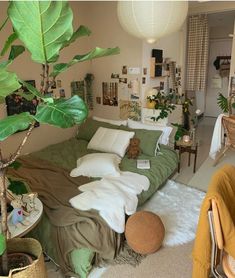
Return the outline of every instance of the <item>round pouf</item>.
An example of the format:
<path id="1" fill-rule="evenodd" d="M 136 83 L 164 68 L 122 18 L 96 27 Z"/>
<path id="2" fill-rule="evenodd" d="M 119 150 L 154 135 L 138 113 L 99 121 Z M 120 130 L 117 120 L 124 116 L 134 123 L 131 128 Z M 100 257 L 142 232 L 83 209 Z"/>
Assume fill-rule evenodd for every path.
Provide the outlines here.
<path id="1" fill-rule="evenodd" d="M 134 214 L 128 218 L 125 229 L 125 234 L 128 245 L 136 252 L 142 254 L 150 254 L 156 252 L 160 247 L 163 241 L 165 233 L 165 229 L 163 224 L 159 216 L 151 212 L 147 211 L 139 211 Z"/>

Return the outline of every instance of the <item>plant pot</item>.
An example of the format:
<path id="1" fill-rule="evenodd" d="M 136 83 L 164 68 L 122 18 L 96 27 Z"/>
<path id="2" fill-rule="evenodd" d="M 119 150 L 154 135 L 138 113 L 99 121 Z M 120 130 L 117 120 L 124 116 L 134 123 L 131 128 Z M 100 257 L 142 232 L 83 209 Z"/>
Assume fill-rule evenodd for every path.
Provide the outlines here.
<path id="1" fill-rule="evenodd" d="M 154 109 L 155 108 L 156 102 L 154 101 L 149 102 L 151 101 L 147 101 L 147 108 L 150 109 Z"/>
<path id="2" fill-rule="evenodd" d="M 9 239 L 7 242 L 7 250 L 8 254 L 17 253 L 25 253 L 31 255 L 36 260 L 33 260 L 31 264 L 23 267 L 12 269 L 10 269 L 8 276 L 0 276 L 0 278 L 7 278 L 5 277 L 14 278 L 47 278 L 47 275 L 45 267 L 43 254 L 41 245 L 40 244 L 37 240 L 30 238 L 12 238 L 14 239 Z"/>

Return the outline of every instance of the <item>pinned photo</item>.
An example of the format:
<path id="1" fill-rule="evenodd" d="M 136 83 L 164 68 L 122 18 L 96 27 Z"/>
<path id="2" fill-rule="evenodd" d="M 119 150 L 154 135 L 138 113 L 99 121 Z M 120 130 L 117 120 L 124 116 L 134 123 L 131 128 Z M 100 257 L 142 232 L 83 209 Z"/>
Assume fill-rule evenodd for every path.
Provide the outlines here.
<path id="1" fill-rule="evenodd" d="M 144 77 L 142 77 L 142 84 L 146 84 L 146 78 Z"/>
<path id="2" fill-rule="evenodd" d="M 119 78 L 119 83 L 123 83 L 127 84 L 127 78 Z"/>
<path id="3" fill-rule="evenodd" d="M 123 66 L 122 69 L 122 74 L 127 74 L 127 66 Z"/>
<path id="4" fill-rule="evenodd" d="M 115 79 L 119 78 L 119 74 L 115 73 L 112 73 L 111 76 L 111 78 Z"/>
<path id="5" fill-rule="evenodd" d="M 65 90 L 64 89 L 61 89 L 59 90 L 60 98 L 65 98 Z"/>
<path id="6" fill-rule="evenodd" d="M 143 68 L 143 75 L 147 75 L 147 68 L 145 68 L 147 67 Z"/>

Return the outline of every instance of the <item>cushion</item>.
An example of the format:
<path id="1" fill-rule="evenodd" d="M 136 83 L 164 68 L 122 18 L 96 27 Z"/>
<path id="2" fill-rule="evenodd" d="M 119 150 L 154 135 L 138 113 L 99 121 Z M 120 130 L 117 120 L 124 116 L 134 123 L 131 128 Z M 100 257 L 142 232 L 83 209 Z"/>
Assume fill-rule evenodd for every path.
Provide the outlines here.
<path id="1" fill-rule="evenodd" d="M 80 139 L 85 140 L 89 142 L 99 127 L 111 128 L 115 129 L 119 127 L 118 126 L 103 122 L 94 120 L 91 118 L 87 118 L 85 122 L 81 125 L 79 127 L 78 132 L 76 136 L 77 139 Z"/>
<path id="2" fill-rule="evenodd" d="M 165 234 L 165 229 L 163 224 L 159 216 L 151 212 L 147 211 L 139 211 L 130 216 L 127 221 L 125 229 L 125 235 L 128 245 L 136 252 L 142 254 L 150 254 L 156 252 L 160 247 L 163 241 Z"/>
<path id="3" fill-rule="evenodd" d="M 87 147 L 89 149 L 111 153 L 114 153 L 122 157 L 124 156 L 127 148 L 129 144 L 130 139 L 133 138 L 135 133 L 121 130 L 104 128 L 100 126 L 90 141 Z"/>
<path id="4" fill-rule="evenodd" d="M 121 125 L 127 126 L 127 120 L 114 120 L 102 118 L 94 116 L 93 115 L 92 119 L 98 121 L 108 123 L 114 125 L 120 126 Z"/>
<path id="5" fill-rule="evenodd" d="M 160 130 L 155 130 L 137 129 L 132 129 L 124 126 L 120 126 L 120 129 L 136 132 L 134 137 L 138 138 L 140 141 L 140 148 L 143 154 L 150 156 L 155 156 L 162 133 L 162 131 Z"/>
<path id="6" fill-rule="evenodd" d="M 82 176 L 95 177 L 103 177 L 110 176 L 119 177 L 120 175 L 119 166 L 118 166 L 121 161 L 120 157 L 119 156 L 115 154 L 105 153 L 91 153 L 93 154 L 88 154 L 82 157 L 77 160 L 77 167 L 71 171 L 70 176 L 72 177 L 76 177 L 82 175 Z"/>
<path id="7" fill-rule="evenodd" d="M 168 126 L 163 126 L 155 124 L 156 123 L 151 124 L 147 124 L 140 122 L 135 121 L 128 119 L 128 127 L 136 129 L 156 130 L 160 130 L 163 132 L 161 138 L 159 139 L 159 143 L 161 144 L 168 145 L 169 143 L 169 138 L 171 133 L 173 129 L 172 127 Z"/>

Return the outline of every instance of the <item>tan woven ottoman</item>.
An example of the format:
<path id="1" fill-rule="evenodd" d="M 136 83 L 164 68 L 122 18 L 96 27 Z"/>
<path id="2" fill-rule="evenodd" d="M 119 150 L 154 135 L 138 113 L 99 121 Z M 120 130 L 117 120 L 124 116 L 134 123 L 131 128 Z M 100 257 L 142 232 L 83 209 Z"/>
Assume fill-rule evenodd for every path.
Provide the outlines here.
<path id="1" fill-rule="evenodd" d="M 163 224 L 159 216 L 151 212 L 147 211 L 139 211 L 129 217 L 126 224 L 125 231 L 125 235 L 128 245 L 136 252 L 142 254 L 150 254 L 156 252 L 160 247 L 163 241 L 165 234 L 165 229 Z"/>

